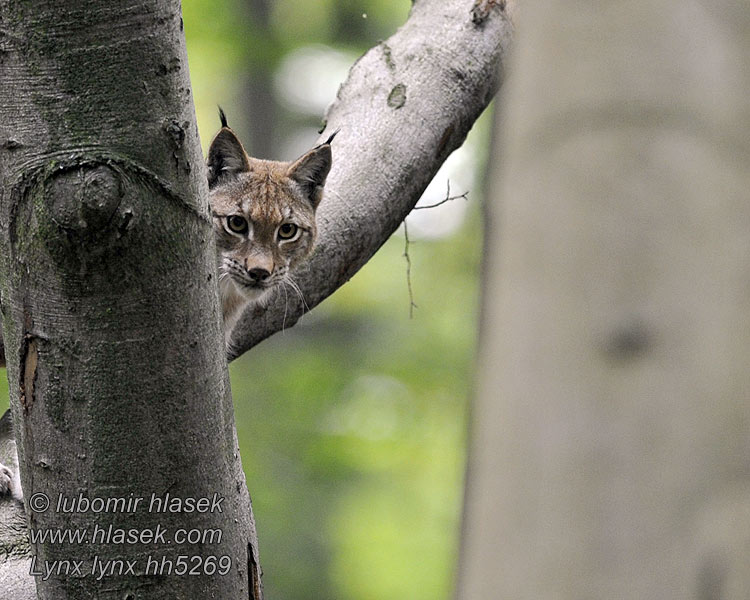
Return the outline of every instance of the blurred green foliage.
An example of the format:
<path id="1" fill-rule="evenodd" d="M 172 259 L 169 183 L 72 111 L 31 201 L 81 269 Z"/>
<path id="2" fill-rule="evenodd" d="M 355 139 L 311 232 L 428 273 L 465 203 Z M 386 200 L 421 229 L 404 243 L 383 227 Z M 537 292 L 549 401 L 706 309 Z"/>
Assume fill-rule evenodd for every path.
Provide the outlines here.
<path id="1" fill-rule="evenodd" d="M 410 320 L 403 234 L 398 232 L 352 280 L 293 327 L 272 337 L 233 363 L 231 373 L 239 439 L 257 521 L 267 597 L 279 600 L 327 599 L 374 600 L 405 598 L 412 600 L 439 600 L 451 597 L 457 553 L 464 470 L 467 400 L 470 396 L 477 328 L 482 226 L 480 214 L 481 185 L 473 183 L 468 210 L 460 227 L 447 237 L 414 236 L 410 248 L 412 286 L 417 309 Z M 217 128 L 216 104 L 226 107 L 240 136 L 249 136 L 254 116 L 271 107 L 247 106 L 246 96 L 252 85 L 269 85 L 286 55 L 309 44 L 321 44 L 356 56 L 392 33 L 406 19 L 411 3 L 407 0 L 183 0 L 183 10 L 194 95 L 204 150 Z M 273 91 L 265 88 L 266 98 L 278 106 L 264 114 L 281 136 L 293 136 L 296 128 L 318 124 L 323 114 L 294 114 Z M 488 125 L 485 115 L 472 132 L 472 162 L 478 174 L 484 162 Z"/>
<path id="2" fill-rule="evenodd" d="M 295 326 L 262 343 L 230 367 L 240 441 L 258 525 L 266 584 L 273 598 L 318 598 L 381 599 L 396 597 L 427 600 L 449 598 L 456 558 L 464 463 L 466 403 L 470 388 L 476 332 L 479 247 L 481 226 L 476 210 L 459 233 L 450 239 L 411 244 L 412 282 L 418 308 L 410 321 L 403 238 L 395 235 L 352 280 Z"/>

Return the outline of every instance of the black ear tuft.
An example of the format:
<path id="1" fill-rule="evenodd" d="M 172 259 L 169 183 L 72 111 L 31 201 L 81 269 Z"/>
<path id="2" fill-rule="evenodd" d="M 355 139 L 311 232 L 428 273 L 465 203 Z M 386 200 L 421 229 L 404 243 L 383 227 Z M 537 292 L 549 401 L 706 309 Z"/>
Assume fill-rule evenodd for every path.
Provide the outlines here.
<path id="1" fill-rule="evenodd" d="M 326 141 L 322 144 L 320 145 L 330 145 L 336 136 L 341 130 L 340 128 L 334 131 Z"/>
<path id="2" fill-rule="evenodd" d="M 290 166 L 287 173 L 290 178 L 298 182 L 302 187 L 303 191 L 310 201 L 314 209 L 318 206 L 322 196 L 323 187 L 331 167 L 332 157 L 330 145 L 326 142 L 309 151 Z"/>
<path id="3" fill-rule="evenodd" d="M 218 106 L 220 121 L 223 128 L 228 127 L 227 120 L 226 116 L 221 106 Z"/>
<path id="4" fill-rule="evenodd" d="M 250 165 L 247 155 L 241 143 L 232 130 L 224 125 L 210 145 L 207 162 L 209 190 L 223 180 L 228 180 L 240 173 L 250 171 Z"/>

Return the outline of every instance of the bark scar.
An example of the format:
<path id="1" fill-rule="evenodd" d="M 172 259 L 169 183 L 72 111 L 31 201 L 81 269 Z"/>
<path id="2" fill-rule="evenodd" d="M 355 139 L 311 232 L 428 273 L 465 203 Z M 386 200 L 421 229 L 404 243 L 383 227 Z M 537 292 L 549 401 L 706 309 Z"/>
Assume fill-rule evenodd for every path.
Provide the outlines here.
<path id="1" fill-rule="evenodd" d="M 25 415 L 28 415 L 34 403 L 34 387 L 37 373 L 38 359 L 38 350 L 37 339 L 32 335 L 27 333 L 24 337 L 21 349 L 21 357 L 20 370 L 23 375 L 20 384 L 20 401 Z"/>
<path id="2" fill-rule="evenodd" d="M 256 551 L 251 542 L 247 546 L 248 563 L 249 593 L 249 600 L 263 600 L 262 572 L 256 556 Z"/>
<path id="3" fill-rule="evenodd" d="M 28 415 L 34 403 L 34 387 L 36 378 L 38 362 L 38 348 L 37 337 L 30 333 L 33 326 L 32 314 L 27 305 L 25 305 L 23 310 L 24 332 L 19 354 L 20 394 L 20 402 L 25 416 Z"/>
<path id="4" fill-rule="evenodd" d="M 440 138 L 435 156 L 440 157 L 445 149 L 445 148 L 453 133 L 454 129 L 453 125 L 451 123 L 445 130 Z"/>

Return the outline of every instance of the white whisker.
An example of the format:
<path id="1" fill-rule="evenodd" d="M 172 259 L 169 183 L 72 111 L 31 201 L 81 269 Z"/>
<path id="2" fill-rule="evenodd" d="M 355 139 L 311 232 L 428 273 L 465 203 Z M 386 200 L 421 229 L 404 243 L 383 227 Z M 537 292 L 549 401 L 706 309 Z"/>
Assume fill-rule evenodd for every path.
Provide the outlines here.
<path id="1" fill-rule="evenodd" d="M 287 274 L 285 279 L 296 293 L 302 302 L 305 312 L 309 312 L 310 309 L 298 284 L 293 280 L 291 276 Z"/>
<path id="2" fill-rule="evenodd" d="M 281 286 L 284 291 L 285 299 L 285 306 L 283 318 L 282 323 L 282 335 L 285 331 L 285 325 L 287 316 L 288 304 L 288 295 L 285 284 Z M 286 283 L 284 279 L 282 279 L 280 283 L 284 284 Z"/>

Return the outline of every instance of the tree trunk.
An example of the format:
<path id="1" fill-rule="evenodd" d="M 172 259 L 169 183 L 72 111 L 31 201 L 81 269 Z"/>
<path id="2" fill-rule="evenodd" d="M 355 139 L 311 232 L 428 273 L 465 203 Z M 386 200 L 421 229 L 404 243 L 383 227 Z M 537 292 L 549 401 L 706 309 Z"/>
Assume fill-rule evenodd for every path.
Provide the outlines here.
<path id="1" fill-rule="evenodd" d="M 748 263 L 750 259 L 750 99 L 750 12 L 747 3 L 646 2 L 581 4 L 559 1 L 526 3 L 499 145 L 503 159 L 492 164 L 477 405 L 474 414 L 458 599 L 631 598 L 747 598 L 750 585 L 750 307 L 748 303 Z"/>
<path id="2" fill-rule="evenodd" d="M 260 56 L 247 56 L 246 62 L 247 66 L 246 80 L 243 87 L 243 107 L 245 111 L 245 118 L 249 137 L 243 141 L 243 145 L 251 156 L 266 159 L 285 160 L 290 157 L 279 156 L 278 151 L 283 134 L 281 127 L 283 121 L 280 107 L 273 88 L 273 74 L 277 65 L 268 60 L 269 56 L 281 55 L 281 51 L 274 48 L 279 46 L 271 21 L 271 0 L 246 0 L 241 14 L 246 15 L 246 26 L 256 39 L 253 46 L 263 45 L 268 51 Z"/>
<path id="3" fill-rule="evenodd" d="M 62 570 L 36 580 L 39 598 L 260 598 L 254 523 L 238 452 L 216 292 L 213 235 L 208 211 L 206 182 L 192 104 L 178 0 L 149 0 L 137 2 L 0 0 L 0 181 L 0 221 L 2 228 L 2 310 L 10 392 L 31 533 L 66 527 L 87 532 L 88 544 L 33 542 L 33 568 L 38 572 L 55 565 Z M 172 499 L 209 498 L 210 512 L 154 510 L 167 493 Z M 136 543 L 98 542 L 93 527 L 135 529 L 143 537 Z M 180 543 L 177 529 L 221 532 L 221 543 Z M 182 555 L 201 576 L 181 576 L 168 573 L 166 564 Z M 143 498 L 142 504 L 97 511 L 95 502 Z M 98 580 L 94 560 L 115 572 Z M 61 501 L 80 499 L 71 511 L 61 510 Z M 206 575 L 224 569 L 227 559 L 232 564 L 226 577 Z M 44 496 L 50 499 L 50 509 L 40 510 Z M 167 532 L 153 542 L 145 540 L 161 531 Z M 69 567 L 83 560 L 80 571 Z"/>

